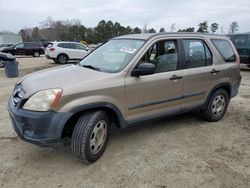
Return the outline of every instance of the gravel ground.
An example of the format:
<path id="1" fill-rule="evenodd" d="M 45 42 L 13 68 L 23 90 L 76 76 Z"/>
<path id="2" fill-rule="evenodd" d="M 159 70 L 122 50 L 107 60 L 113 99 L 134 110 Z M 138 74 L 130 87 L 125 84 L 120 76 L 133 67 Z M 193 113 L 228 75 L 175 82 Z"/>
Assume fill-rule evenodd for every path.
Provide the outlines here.
<path id="1" fill-rule="evenodd" d="M 45 187 L 134 187 L 185 187 L 196 188 L 218 187 L 223 188 L 250 187 L 250 71 L 242 71 L 243 79 L 238 96 L 233 99 L 223 120 L 213 123 L 203 122 L 197 113 L 190 113 L 145 124 L 122 131 L 114 130 L 112 134 L 106 151 L 99 161 L 91 165 L 84 164 L 74 158 L 71 153 L 69 143 L 65 143 L 64 147 L 59 151 L 49 148 L 43 148 L 21 141 L 16 135 L 11 125 L 6 107 L 8 98 L 15 84 L 20 78 L 7 79 L 4 75 L 4 70 L 0 68 L 0 187 L 12 188 Z M 34 71 L 58 65 L 46 60 L 44 57 L 36 58 L 21 57 L 16 59 L 20 62 L 21 76 Z"/>

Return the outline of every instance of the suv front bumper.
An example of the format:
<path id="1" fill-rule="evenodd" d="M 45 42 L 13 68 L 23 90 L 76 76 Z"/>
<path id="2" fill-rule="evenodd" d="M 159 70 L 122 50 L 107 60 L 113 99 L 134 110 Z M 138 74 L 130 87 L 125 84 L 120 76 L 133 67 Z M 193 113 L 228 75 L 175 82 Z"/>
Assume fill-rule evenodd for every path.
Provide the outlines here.
<path id="1" fill-rule="evenodd" d="M 71 117 L 72 113 L 50 111 L 46 112 L 40 112 L 30 111 L 19 108 L 19 106 L 14 106 L 11 101 L 11 96 L 8 103 L 8 108 L 12 125 L 17 134 L 22 140 L 41 146 L 50 146 L 55 144 L 60 141 L 63 128 L 67 121 Z"/>

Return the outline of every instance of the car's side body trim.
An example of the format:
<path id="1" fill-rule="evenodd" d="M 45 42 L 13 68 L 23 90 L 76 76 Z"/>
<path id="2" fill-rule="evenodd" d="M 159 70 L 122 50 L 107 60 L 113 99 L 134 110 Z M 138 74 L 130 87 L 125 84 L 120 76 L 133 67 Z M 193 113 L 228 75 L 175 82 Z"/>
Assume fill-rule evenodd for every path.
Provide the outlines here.
<path id="1" fill-rule="evenodd" d="M 76 107 L 69 111 L 73 113 L 74 113 L 74 114 L 82 111 L 94 109 L 101 108 L 107 108 L 113 111 L 117 115 L 120 126 L 121 129 L 122 127 L 122 129 L 126 127 L 126 124 L 125 119 L 119 109 L 119 108 L 114 105 L 110 103 L 104 102 L 96 102 L 98 103 L 94 103 L 78 106 Z"/>
<path id="2" fill-rule="evenodd" d="M 179 96 L 171 98 L 163 99 L 162 100 L 148 101 L 144 103 L 132 106 L 127 109 L 130 110 L 131 110 L 145 107 L 153 105 L 161 104 L 163 103 L 170 102 L 186 98 L 202 95 L 206 93 L 205 91 L 200 91 L 202 92 L 189 93 Z"/>
<path id="3" fill-rule="evenodd" d="M 202 103 L 202 105 L 198 105 L 193 107 L 180 110 L 175 110 L 168 112 L 170 111 L 166 112 L 163 112 L 159 114 L 156 114 L 154 115 L 141 118 L 139 118 L 127 121 L 126 122 L 127 127 L 130 127 L 142 122 L 148 121 L 152 121 L 165 118 L 170 117 L 172 116 L 181 114 L 195 110 L 202 109 L 203 105 Z"/>

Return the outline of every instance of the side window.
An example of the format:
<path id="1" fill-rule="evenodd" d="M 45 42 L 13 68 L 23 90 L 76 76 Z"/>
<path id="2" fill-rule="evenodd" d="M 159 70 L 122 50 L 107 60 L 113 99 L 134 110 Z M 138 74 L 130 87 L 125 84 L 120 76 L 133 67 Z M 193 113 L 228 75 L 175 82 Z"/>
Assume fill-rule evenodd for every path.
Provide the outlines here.
<path id="1" fill-rule="evenodd" d="M 161 41 L 157 42 L 151 46 L 147 52 L 146 52 L 141 60 L 142 62 L 145 61 L 148 63 L 151 63 L 155 65 L 156 69 L 156 73 L 167 72 L 177 70 L 178 58 L 177 44 L 175 40 L 163 40 L 165 41 Z"/>
<path id="2" fill-rule="evenodd" d="M 186 39 L 188 40 L 183 40 L 184 49 L 185 53 L 185 58 L 187 66 L 187 68 L 194 68 L 201 67 L 209 65 L 211 65 L 213 60 L 212 59 L 212 54 L 208 47 L 207 46 L 203 41 L 204 40 L 194 39 Z"/>
<path id="3" fill-rule="evenodd" d="M 20 43 L 16 45 L 15 48 L 24 48 L 24 44 L 22 43 Z"/>
<path id="4" fill-rule="evenodd" d="M 81 50 L 85 50 L 85 46 L 80 44 L 75 44 L 76 48 L 77 49 Z"/>
<path id="5" fill-rule="evenodd" d="M 67 43 L 67 48 L 72 49 L 77 49 L 76 44 L 74 43 Z"/>
<path id="6" fill-rule="evenodd" d="M 65 48 L 65 43 L 60 43 L 56 46 L 63 48 Z"/>
<path id="7" fill-rule="evenodd" d="M 221 55 L 223 57 L 224 61 L 229 62 L 234 62 L 236 61 L 236 57 L 232 48 L 230 44 L 227 40 L 221 39 L 212 39 L 212 42 Z"/>
<path id="8" fill-rule="evenodd" d="M 71 43 L 60 43 L 56 46 L 63 48 L 72 48 L 71 45 Z"/>

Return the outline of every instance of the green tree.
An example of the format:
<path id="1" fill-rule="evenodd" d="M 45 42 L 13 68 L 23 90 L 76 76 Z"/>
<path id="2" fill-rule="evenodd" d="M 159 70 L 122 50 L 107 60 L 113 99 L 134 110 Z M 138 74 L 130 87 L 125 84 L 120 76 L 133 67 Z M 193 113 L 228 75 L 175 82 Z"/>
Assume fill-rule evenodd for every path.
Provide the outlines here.
<path id="1" fill-rule="evenodd" d="M 152 28 L 147 31 L 150 33 L 156 33 L 156 30 L 153 28 Z"/>
<path id="2" fill-rule="evenodd" d="M 219 26 L 219 24 L 217 23 L 212 23 L 210 27 L 212 33 L 214 33 L 218 30 Z"/>
<path id="3" fill-rule="evenodd" d="M 136 34 L 140 34 L 141 33 L 141 29 L 137 27 L 136 26 L 133 30 L 133 33 Z"/>
<path id="4" fill-rule="evenodd" d="M 208 33 L 208 25 L 207 21 L 205 21 L 201 23 L 197 26 L 199 27 L 197 31 L 198 32 L 204 33 Z"/>
<path id="5" fill-rule="evenodd" d="M 235 21 L 231 23 L 229 29 L 229 34 L 233 34 L 237 32 L 239 29 L 239 27 L 238 22 Z"/>
<path id="6" fill-rule="evenodd" d="M 127 26 L 126 29 L 126 34 L 131 34 L 133 30 L 132 29 L 130 26 Z"/>
<path id="7" fill-rule="evenodd" d="M 159 33 L 164 32 L 166 32 L 165 28 L 161 27 L 163 28 L 160 28 Z"/>
<path id="8" fill-rule="evenodd" d="M 178 32 L 194 32 L 195 28 L 193 27 L 189 27 L 185 29 L 179 29 Z"/>
<path id="9" fill-rule="evenodd" d="M 36 41 L 36 42 L 40 41 L 40 38 L 39 29 L 40 28 L 37 27 L 33 28 L 31 38 L 32 41 Z"/>

